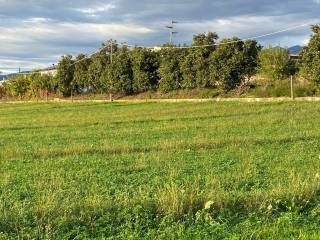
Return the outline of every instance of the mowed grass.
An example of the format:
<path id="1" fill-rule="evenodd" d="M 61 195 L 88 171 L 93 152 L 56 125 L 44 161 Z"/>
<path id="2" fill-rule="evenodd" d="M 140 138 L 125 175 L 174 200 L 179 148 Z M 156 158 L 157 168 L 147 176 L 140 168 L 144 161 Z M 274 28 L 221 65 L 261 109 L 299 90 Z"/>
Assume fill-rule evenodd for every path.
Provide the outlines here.
<path id="1" fill-rule="evenodd" d="M 153 103 L 133 104 L 73 103 L 23 104 L 0 104 L 0 239 L 320 239 L 320 103 L 304 102 L 266 103 L 213 103 Z"/>

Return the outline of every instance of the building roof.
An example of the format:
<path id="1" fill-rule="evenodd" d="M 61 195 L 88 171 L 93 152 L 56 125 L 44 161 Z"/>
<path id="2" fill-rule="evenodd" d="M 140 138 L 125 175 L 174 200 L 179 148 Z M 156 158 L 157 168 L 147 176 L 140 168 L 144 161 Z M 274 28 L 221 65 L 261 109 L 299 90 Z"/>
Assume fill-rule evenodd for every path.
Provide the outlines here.
<path id="1" fill-rule="evenodd" d="M 44 69 L 39 69 L 35 70 L 35 72 L 39 72 L 50 71 L 57 70 L 57 67 L 55 66 L 50 66 L 52 67 L 42 68 Z"/>

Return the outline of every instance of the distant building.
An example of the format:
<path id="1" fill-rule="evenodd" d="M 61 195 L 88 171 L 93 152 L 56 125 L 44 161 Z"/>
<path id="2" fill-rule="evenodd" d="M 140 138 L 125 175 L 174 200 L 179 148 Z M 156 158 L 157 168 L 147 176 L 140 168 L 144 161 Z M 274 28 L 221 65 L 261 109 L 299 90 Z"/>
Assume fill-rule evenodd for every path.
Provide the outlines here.
<path id="1" fill-rule="evenodd" d="M 33 72 L 40 73 L 42 75 L 49 75 L 55 77 L 57 74 L 57 70 L 56 66 L 54 66 L 46 68 L 42 69 L 36 70 Z"/>
<path id="2" fill-rule="evenodd" d="M 0 75 L 0 85 L 1 85 L 7 80 L 18 75 L 22 75 L 26 77 L 26 76 L 34 73 L 38 73 L 42 75 L 48 75 L 54 77 L 57 75 L 57 70 L 56 66 L 52 65 L 54 66 L 42 69 L 39 69 L 31 71 L 22 71 L 18 73 L 13 73 L 4 75 Z"/>
<path id="3" fill-rule="evenodd" d="M 291 60 L 295 60 L 298 61 L 302 59 L 300 54 L 290 54 L 290 58 Z"/>
<path id="4" fill-rule="evenodd" d="M 152 51 L 156 52 L 160 52 L 158 51 L 162 50 L 163 47 L 157 46 L 156 46 L 152 48 Z"/>
<path id="5" fill-rule="evenodd" d="M 13 74 L 0 75 L 0 85 L 6 81 L 11 77 L 15 76 L 16 74 L 13 73 Z"/>

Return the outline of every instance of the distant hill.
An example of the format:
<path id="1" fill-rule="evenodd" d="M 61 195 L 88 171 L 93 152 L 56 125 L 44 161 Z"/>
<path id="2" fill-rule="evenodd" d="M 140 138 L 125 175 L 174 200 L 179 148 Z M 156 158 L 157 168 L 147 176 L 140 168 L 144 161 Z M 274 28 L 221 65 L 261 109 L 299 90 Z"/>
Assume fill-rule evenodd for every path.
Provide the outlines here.
<path id="1" fill-rule="evenodd" d="M 299 45 L 294 46 L 288 48 L 288 49 L 291 54 L 298 54 L 302 51 L 303 47 Z"/>
<path id="2" fill-rule="evenodd" d="M 0 81 L 7 79 L 10 77 L 15 76 L 13 75 L 17 75 L 13 73 L 14 74 L 7 74 L 3 75 L 5 74 L 0 74 Z"/>

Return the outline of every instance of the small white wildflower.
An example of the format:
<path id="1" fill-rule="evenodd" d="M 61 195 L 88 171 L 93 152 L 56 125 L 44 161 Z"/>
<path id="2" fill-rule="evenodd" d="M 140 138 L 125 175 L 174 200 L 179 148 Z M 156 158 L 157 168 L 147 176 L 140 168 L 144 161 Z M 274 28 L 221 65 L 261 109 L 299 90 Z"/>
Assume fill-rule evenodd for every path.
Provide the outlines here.
<path id="1" fill-rule="evenodd" d="M 271 211 L 273 208 L 274 207 L 270 204 L 267 209 L 269 211 Z"/>
<path id="2" fill-rule="evenodd" d="M 208 201 L 205 205 L 205 209 L 207 210 L 211 209 L 211 208 L 214 203 L 213 201 Z"/>
<path id="3" fill-rule="evenodd" d="M 196 214 L 196 221 L 197 221 L 201 220 L 201 212 L 199 210 Z"/>

